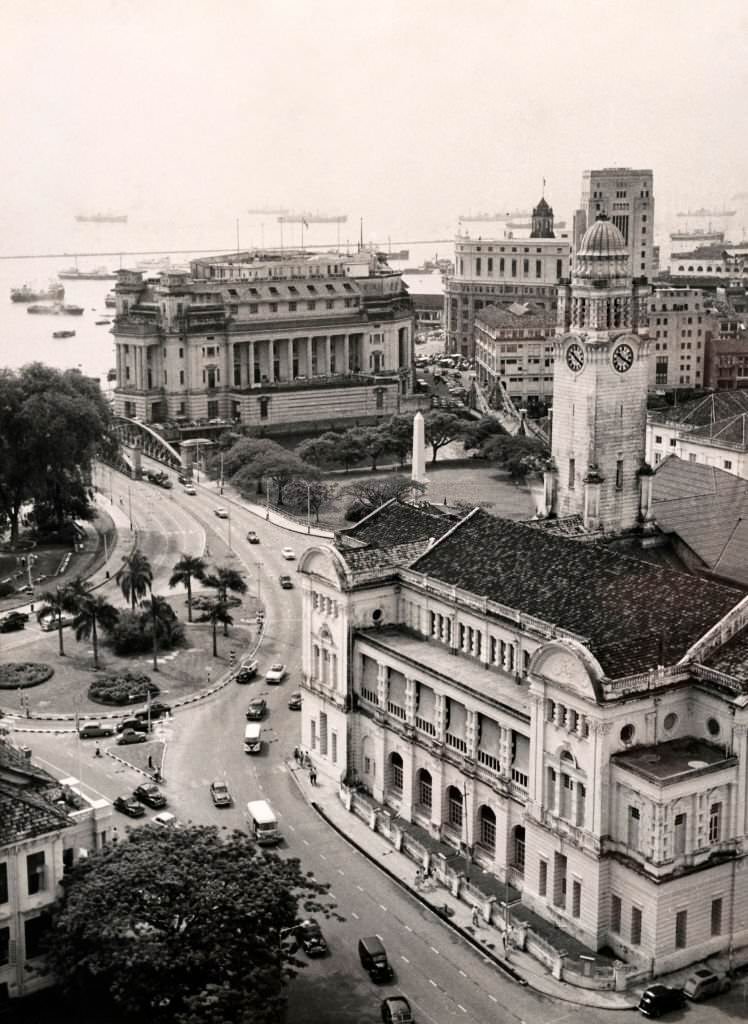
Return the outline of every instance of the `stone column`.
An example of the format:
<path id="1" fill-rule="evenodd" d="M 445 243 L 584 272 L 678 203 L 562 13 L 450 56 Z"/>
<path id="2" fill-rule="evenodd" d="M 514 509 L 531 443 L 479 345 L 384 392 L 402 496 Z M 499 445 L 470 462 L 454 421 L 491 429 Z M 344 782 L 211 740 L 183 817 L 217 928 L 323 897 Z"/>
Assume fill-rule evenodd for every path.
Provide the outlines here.
<path id="1" fill-rule="evenodd" d="M 444 743 L 446 735 L 446 698 L 443 694 L 435 693 L 435 716 L 436 738 L 439 743 Z"/>
<path id="2" fill-rule="evenodd" d="M 386 712 L 388 699 L 388 670 L 386 665 L 377 662 L 377 687 L 379 706 L 382 710 Z"/>
<path id="3" fill-rule="evenodd" d="M 348 374 L 350 369 L 349 338 L 348 334 L 344 335 L 343 350 L 343 373 Z"/>
<path id="4" fill-rule="evenodd" d="M 255 346 L 253 341 L 249 341 L 247 345 L 247 374 L 248 380 L 246 385 L 250 388 L 254 387 L 255 380 Z"/>
<path id="5" fill-rule="evenodd" d="M 405 676 L 405 701 L 406 723 L 413 726 L 415 725 L 416 711 L 416 692 L 417 686 L 416 682 L 412 677 Z"/>
<path id="6" fill-rule="evenodd" d="M 307 356 L 307 367 L 306 374 L 307 378 L 311 378 L 313 374 L 313 339 L 310 335 L 306 340 Z"/>
<path id="7" fill-rule="evenodd" d="M 324 338 L 325 346 L 325 374 L 330 377 L 331 371 L 331 340 L 329 335 Z"/>
<path id="8" fill-rule="evenodd" d="M 466 713 L 466 727 L 465 734 L 467 749 L 466 753 L 469 758 L 477 761 L 478 751 L 478 713 L 467 708 Z"/>
<path id="9" fill-rule="evenodd" d="M 287 341 L 287 377 L 288 381 L 292 381 L 294 378 L 293 366 L 294 360 L 294 340 L 291 336 Z"/>
<path id="10" fill-rule="evenodd" d="M 734 835 L 739 838 L 745 835 L 747 814 L 746 801 L 746 780 L 748 776 L 746 769 L 748 754 L 748 726 L 744 724 L 736 724 L 733 729 L 734 735 L 734 744 L 733 753 L 737 754 L 739 761 L 739 770 L 737 774 L 737 787 L 736 796 L 735 819 Z M 730 809 L 726 808 L 728 812 L 726 816 L 729 830 L 729 822 L 731 818 Z"/>
<path id="11" fill-rule="evenodd" d="M 274 367 L 275 361 L 275 354 L 274 339 L 268 339 L 267 344 L 268 367 L 267 374 L 268 378 L 271 383 L 275 381 L 275 371 Z"/>
<path id="12" fill-rule="evenodd" d="M 511 729 L 500 725 L 499 752 L 500 766 L 501 774 L 508 778 L 511 776 Z"/>

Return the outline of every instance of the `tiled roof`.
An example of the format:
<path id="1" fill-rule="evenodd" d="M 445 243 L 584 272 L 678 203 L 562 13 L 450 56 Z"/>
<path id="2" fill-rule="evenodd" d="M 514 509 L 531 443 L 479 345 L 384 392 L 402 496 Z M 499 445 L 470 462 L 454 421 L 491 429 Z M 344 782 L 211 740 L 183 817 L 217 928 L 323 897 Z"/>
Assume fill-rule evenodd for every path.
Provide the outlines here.
<path id="1" fill-rule="evenodd" d="M 504 307 L 493 305 L 489 305 L 480 310 L 476 315 L 476 322 L 484 323 L 490 327 L 509 328 L 521 328 L 528 329 L 532 327 L 551 328 L 556 327 L 556 318 L 555 313 L 550 312 L 539 306 L 535 306 L 529 303 L 514 303 Z"/>
<path id="2" fill-rule="evenodd" d="M 65 810 L 48 801 L 44 796 L 27 789 L 23 789 L 0 781 L 0 848 L 8 844 L 57 831 L 72 824 L 71 820 Z"/>
<path id="3" fill-rule="evenodd" d="M 703 663 L 708 666 L 744 682 L 748 682 L 748 627 L 744 627 L 726 642 L 703 659 Z"/>
<path id="4" fill-rule="evenodd" d="M 652 411 L 649 418 L 651 423 L 657 423 L 698 427 L 719 422 L 748 411 L 748 390 L 734 390 L 717 392 L 702 398 L 695 399 L 673 408 Z"/>
<path id="5" fill-rule="evenodd" d="M 666 533 L 674 533 L 693 551 L 709 570 L 742 586 L 748 587 L 748 482 L 729 473 L 704 464 L 686 462 L 672 455 L 658 467 L 653 479 L 653 513 L 658 527 Z"/>
<path id="6" fill-rule="evenodd" d="M 426 502 L 416 505 L 400 502 L 393 499 L 385 504 L 352 527 L 340 532 L 344 544 L 347 537 L 351 537 L 372 547 L 384 548 L 411 542 L 426 540 L 432 537 L 441 537 L 458 522 L 460 517 L 444 511 L 438 506 Z"/>
<path id="7" fill-rule="evenodd" d="M 57 781 L 52 775 L 32 763 L 24 753 L 5 741 L 0 740 L 0 779 L 8 781 L 22 777 L 27 780 L 47 784 L 53 784 Z"/>
<path id="8" fill-rule="evenodd" d="M 748 448 L 748 411 L 709 424 L 697 427 L 688 433 L 688 440 L 697 439 L 703 439 L 708 440 L 717 445 L 727 444 L 740 446 L 744 451 Z"/>
<path id="9" fill-rule="evenodd" d="M 657 663 L 660 645 L 663 641 L 666 664 L 672 664 L 683 656 L 690 646 L 742 599 L 741 591 L 614 553 L 606 547 L 557 536 L 477 510 L 412 564 L 413 570 L 539 618 L 585 637 L 608 677 L 615 678 L 647 670 Z"/>

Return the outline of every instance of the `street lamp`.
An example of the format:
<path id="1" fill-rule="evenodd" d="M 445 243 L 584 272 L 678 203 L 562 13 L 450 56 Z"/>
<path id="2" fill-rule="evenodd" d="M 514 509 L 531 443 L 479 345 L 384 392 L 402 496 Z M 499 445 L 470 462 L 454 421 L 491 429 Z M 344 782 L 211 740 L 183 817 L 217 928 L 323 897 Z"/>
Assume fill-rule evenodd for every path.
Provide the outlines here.
<path id="1" fill-rule="evenodd" d="M 311 532 L 310 517 L 310 505 L 311 483 L 308 481 L 306 481 L 307 493 L 307 533 L 310 534 Z"/>

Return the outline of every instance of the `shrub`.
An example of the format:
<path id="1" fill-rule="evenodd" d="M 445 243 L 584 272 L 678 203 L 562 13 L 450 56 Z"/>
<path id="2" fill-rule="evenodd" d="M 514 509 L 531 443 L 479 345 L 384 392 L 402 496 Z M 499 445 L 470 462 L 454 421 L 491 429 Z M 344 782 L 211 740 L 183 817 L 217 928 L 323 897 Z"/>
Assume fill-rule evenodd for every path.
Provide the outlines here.
<path id="1" fill-rule="evenodd" d="M 347 521 L 352 522 L 358 522 L 373 511 L 373 507 L 356 502 L 347 507 L 344 514 Z"/>
<path id="2" fill-rule="evenodd" d="M 122 656 L 151 652 L 153 647 L 152 630 L 152 618 L 149 611 L 129 610 L 122 610 L 116 624 L 110 632 L 108 642 L 116 654 Z M 168 622 L 161 622 L 159 627 L 158 644 L 160 650 L 165 651 L 181 645 L 184 640 L 184 629 L 172 609 L 172 614 Z M 193 600 L 193 607 L 197 606 Z"/>
<path id="3" fill-rule="evenodd" d="M 29 687 L 38 685 L 49 679 L 54 673 L 54 667 L 44 663 L 23 662 L 21 663 L 10 663 L 0 664 L 0 689 L 13 689 Z"/>
<path id="4" fill-rule="evenodd" d="M 121 673 L 113 673 L 98 677 L 89 685 L 88 695 L 91 700 L 104 704 L 118 705 L 125 705 L 132 702 L 141 702 L 147 699 L 148 693 L 155 697 L 159 692 L 159 687 L 150 681 L 149 675 L 143 673 L 129 670 Z"/>

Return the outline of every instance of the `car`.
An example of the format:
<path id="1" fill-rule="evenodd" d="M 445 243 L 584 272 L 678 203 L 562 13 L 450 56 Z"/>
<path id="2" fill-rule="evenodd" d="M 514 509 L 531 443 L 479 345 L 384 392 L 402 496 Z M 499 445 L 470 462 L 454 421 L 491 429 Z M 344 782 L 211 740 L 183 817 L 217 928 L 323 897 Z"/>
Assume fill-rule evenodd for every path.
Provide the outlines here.
<path id="1" fill-rule="evenodd" d="M 224 519 L 228 519 L 229 515 L 228 510 L 224 507 L 218 507 L 214 509 L 214 514 L 219 518 Z"/>
<path id="2" fill-rule="evenodd" d="M 694 1002 L 724 993 L 730 989 L 731 985 L 730 979 L 707 968 L 699 968 L 689 975 L 683 987 L 683 992 L 686 997 Z"/>
<path id="3" fill-rule="evenodd" d="M 48 632 L 56 630 L 60 628 L 60 621 L 57 615 L 49 615 L 42 617 L 39 621 L 39 625 L 42 631 Z M 74 616 L 70 615 L 61 615 L 61 622 L 62 628 L 72 625 L 74 621 Z"/>
<path id="4" fill-rule="evenodd" d="M 137 787 L 133 792 L 133 797 L 150 807 L 156 809 L 162 808 L 167 806 L 167 799 L 154 783 L 144 783 Z"/>
<path id="5" fill-rule="evenodd" d="M 318 923 L 315 919 L 306 919 L 300 923 L 296 931 L 296 937 L 306 955 L 311 957 L 325 955 L 328 951 L 328 947 Z"/>
<path id="6" fill-rule="evenodd" d="M 90 738 L 109 737 L 114 735 L 114 727 L 106 725 L 94 721 L 85 723 L 78 729 L 78 734 L 81 739 Z"/>
<path id="7" fill-rule="evenodd" d="M 191 483 L 191 478 L 184 474 L 179 474 L 177 478 L 178 482 L 185 485 Z"/>
<path id="8" fill-rule="evenodd" d="M 5 633 L 24 629 L 25 625 L 28 620 L 28 616 L 26 613 L 12 612 L 0 621 L 0 633 Z"/>
<path id="9" fill-rule="evenodd" d="M 153 701 L 150 706 L 150 719 L 155 720 L 167 715 L 171 714 L 171 706 L 159 701 Z M 135 712 L 134 717 L 147 722 L 149 715 L 148 708 Z"/>
<path id="10" fill-rule="evenodd" d="M 196 487 L 192 484 L 186 484 L 184 487 L 184 493 L 188 495 L 196 495 L 197 491 Z"/>
<path id="11" fill-rule="evenodd" d="M 235 677 L 237 683 L 245 684 L 250 682 L 256 677 L 257 673 L 258 664 L 256 660 L 252 660 L 245 665 L 240 666 Z"/>
<path id="12" fill-rule="evenodd" d="M 286 672 L 286 666 L 282 663 L 273 663 L 267 671 L 265 677 L 266 684 L 278 684 L 285 678 Z"/>
<path id="13" fill-rule="evenodd" d="M 233 801 L 227 785 L 224 781 L 216 780 L 210 784 L 210 795 L 215 806 L 220 807 L 230 806 Z"/>
<path id="14" fill-rule="evenodd" d="M 161 812 L 153 816 L 151 823 L 161 826 L 166 827 L 172 826 L 176 828 L 177 822 L 176 816 L 170 812 Z"/>
<path id="15" fill-rule="evenodd" d="M 291 695 L 288 701 L 288 708 L 291 710 L 301 710 L 302 706 L 302 700 L 303 700 L 301 691 L 294 691 Z"/>
<path id="16" fill-rule="evenodd" d="M 661 984 L 656 984 L 649 987 L 643 992 L 638 1005 L 639 1011 L 645 1016 L 655 1018 L 670 1011 L 683 1008 L 685 1004 L 685 996 L 681 989 L 669 987 Z"/>
<path id="17" fill-rule="evenodd" d="M 264 718 L 267 708 L 266 701 L 262 698 L 256 698 L 250 702 L 246 712 L 246 720 L 260 720 Z"/>
<path id="18" fill-rule="evenodd" d="M 142 804 L 137 801 L 133 796 L 118 796 L 113 802 L 113 808 L 130 817 L 140 817 L 145 815 L 145 809 Z"/>
<path id="19" fill-rule="evenodd" d="M 282 548 L 281 553 L 282 557 L 287 560 L 295 560 L 296 556 L 294 550 L 288 546 Z"/>
<path id="20" fill-rule="evenodd" d="M 246 536 L 247 541 L 251 544 L 260 544 L 260 539 L 258 535 L 255 531 L 250 529 L 247 533 Z"/>
<path id="21" fill-rule="evenodd" d="M 289 575 L 280 575 L 279 579 L 280 585 L 282 589 L 293 589 L 293 581 Z"/>
<path id="22" fill-rule="evenodd" d="M 147 742 L 147 736 L 142 732 L 129 728 L 123 730 L 117 737 L 116 743 L 119 745 L 126 745 L 144 742 Z"/>
<path id="23" fill-rule="evenodd" d="M 403 995 L 390 996 L 383 1000 L 381 1004 L 381 1016 L 384 1024 L 412 1024 L 414 1019 L 409 1001 Z"/>
<path id="24" fill-rule="evenodd" d="M 148 722 L 137 718 L 126 718 L 117 724 L 115 732 L 120 733 L 128 729 L 147 733 L 149 730 Z"/>

